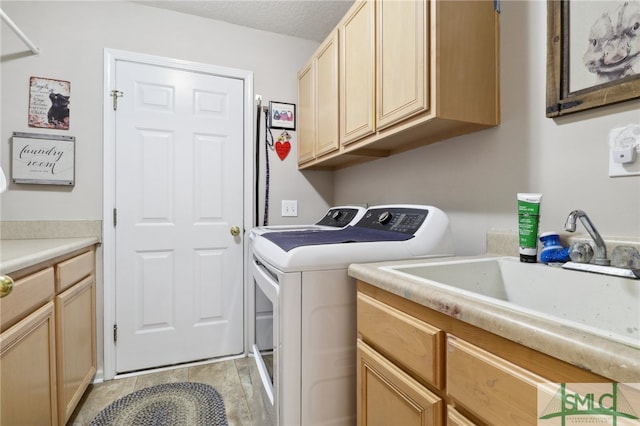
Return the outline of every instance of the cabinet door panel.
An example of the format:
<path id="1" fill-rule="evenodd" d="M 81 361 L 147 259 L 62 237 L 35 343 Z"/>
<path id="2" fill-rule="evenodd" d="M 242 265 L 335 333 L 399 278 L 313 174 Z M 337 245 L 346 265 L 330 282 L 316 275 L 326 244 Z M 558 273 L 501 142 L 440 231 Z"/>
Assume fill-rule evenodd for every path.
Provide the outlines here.
<path id="1" fill-rule="evenodd" d="M 59 405 L 60 424 L 65 424 L 91 381 L 96 371 L 95 303 L 95 276 L 91 275 L 55 298 L 56 315 L 56 331 L 58 401 Z"/>
<path id="2" fill-rule="evenodd" d="M 478 417 L 490 424 L 535 425 L 537 421 L 537 384 L 547 382 L 543 378 L 454 336 L 448 336 L 447 361 L 447 392 L 452 398 Z"/>
<path id="3" fill-rule="evenodd" d="M 316 66 L 316 77 L 317 81 L 316 98 L 316 106 L 317 116 L 315 125 L 316 135 L 316 142 L 315 157 L 337 150 L 339 148 L 338 105 L 338 34 L 337 29 L 325 42 L 321 47 L 317 55 Z"/>
<path id="4" fill-rule="evenodd" d="M 371 1 L 357 2 L 346 17 L 340 27 L 340 141 L 344 145 L 375 132 L 375 30 L 375 3 Z"/>
<path id="5" fill-rule="evenodd" d="M 298 74 L 298 102 L 297 111 L 298 115 L 297 119 L 298 133 L 298 163 L 303 163 L 312 160 L 314 156 L 315 126 L 315 105 L 313 61 L 309 61 L 305 66 Z"/>
<path id="6" fill-rule="evenodd" d="M 397 367 L 362 342 L 358 340 L 358 382 L 361 387 L 358 394 L 358 425 L 398 425 L 409 426 L 418 425 L 422 426 L 433 425 L 438 425 L 442 423 L 443 401 Z"/>
<path id="7" fill-rule="evenodd" d="M 51 301 L 0 335 L 0 408 L 0 425 L 57 425 L 56 382 L 55 374 L 54 305 Z"/>
<path id="8" fill-rule="evenodd" d="M 427 109 L 428 101 L 427 30 L 427 10 L 425 1 L 379 1 L 377 5 L 377 51 L 378 55 L 377 68 L 377 129 L 383 128 Z"/>

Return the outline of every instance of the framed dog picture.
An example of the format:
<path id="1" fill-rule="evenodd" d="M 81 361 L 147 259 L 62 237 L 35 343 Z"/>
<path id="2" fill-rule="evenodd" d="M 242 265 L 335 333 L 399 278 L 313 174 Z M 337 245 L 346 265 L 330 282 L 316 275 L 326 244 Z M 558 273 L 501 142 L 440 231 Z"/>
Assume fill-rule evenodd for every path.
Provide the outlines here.
<path id="1" fill-rule="evenodd" d="M 275 102 L 269 102 L 269 127 L 273 129 L 277 129 L 296 130 L 296 105 L 287 103 Z"/>
<path id="2" fill-rule="evenodd" d="M 67 130 L 69 129 L 70 108 L 70 82 L 66 81 L 36 77 L 30 77 L 28 126 L 31 127 Z"/>

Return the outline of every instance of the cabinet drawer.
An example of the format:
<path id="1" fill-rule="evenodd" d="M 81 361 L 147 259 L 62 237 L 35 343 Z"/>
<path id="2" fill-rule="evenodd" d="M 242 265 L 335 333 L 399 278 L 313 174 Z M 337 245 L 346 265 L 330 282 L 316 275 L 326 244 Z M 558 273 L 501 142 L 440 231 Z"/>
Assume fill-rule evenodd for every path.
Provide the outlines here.
<path id="1" fill-rule="evenodd" d="M 13 291 L 7 296 L 0 300 L 0 327 L 3 331 L 29 314 L 52 298 L 54 294 L 54 272 L 53 267 L 50 267 L 15 281 Z"/>
<path id="2" fill-rule="evenodd" d="M 444 333 L 440 330 L 403 312 L 377 301 L 370 297 L 360 293 L 357 300 L 357 314 L 358 332 L 366 342 L 414 375 L 441 389 L 443 384 L 443 346 Z"/>
<path id="3" fill-rule="evenodd" d="M 94 272 L 95 268 L 95 258 L 94 251 L 91 250 L 56 265 L 56 293 L 60 292 L 79 281 L 83 278 Z"/>
<path id="4" fill-rule="evenodd" d="M 484 421 L 490 424 L 533 425 L 537 424 L 537 383 L 548 382 L 545 379 L 471 344 L 453 336 L 448 336 L 447 345 L 447 392 L 452 399 Z"/>

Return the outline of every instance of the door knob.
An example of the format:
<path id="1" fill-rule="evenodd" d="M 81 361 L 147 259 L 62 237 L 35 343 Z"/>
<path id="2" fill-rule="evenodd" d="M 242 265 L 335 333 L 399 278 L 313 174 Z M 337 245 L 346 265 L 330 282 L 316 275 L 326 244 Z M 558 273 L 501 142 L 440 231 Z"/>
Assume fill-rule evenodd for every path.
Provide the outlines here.
<path id="1" fill-rule="evenodd" d="M 2 298 L 9 295 L 12 291 L 14 286 L 14 282 L 12 278 L 8 276 L 4 275 L 0 275 L 0 298 Z"/>
<path id="2" fill-rule="evenodd" d="M 232 226 L 230 230 L 231 235 L 234 236 L 234 237 L 239 235 L 240 233 L 240 228 L 237 226 Z"/>

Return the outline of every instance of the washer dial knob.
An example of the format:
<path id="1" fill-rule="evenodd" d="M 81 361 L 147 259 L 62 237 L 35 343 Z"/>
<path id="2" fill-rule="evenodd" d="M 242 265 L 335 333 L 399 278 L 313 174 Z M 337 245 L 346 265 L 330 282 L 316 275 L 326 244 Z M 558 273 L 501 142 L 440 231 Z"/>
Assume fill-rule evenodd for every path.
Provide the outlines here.
<path id="1" fill-rule="evenodd" d="M 392 214 L 387 211 L 385 211 L 378 216 L 378 223 L 384 225 L 390 222 L 392 218 Z"/>

